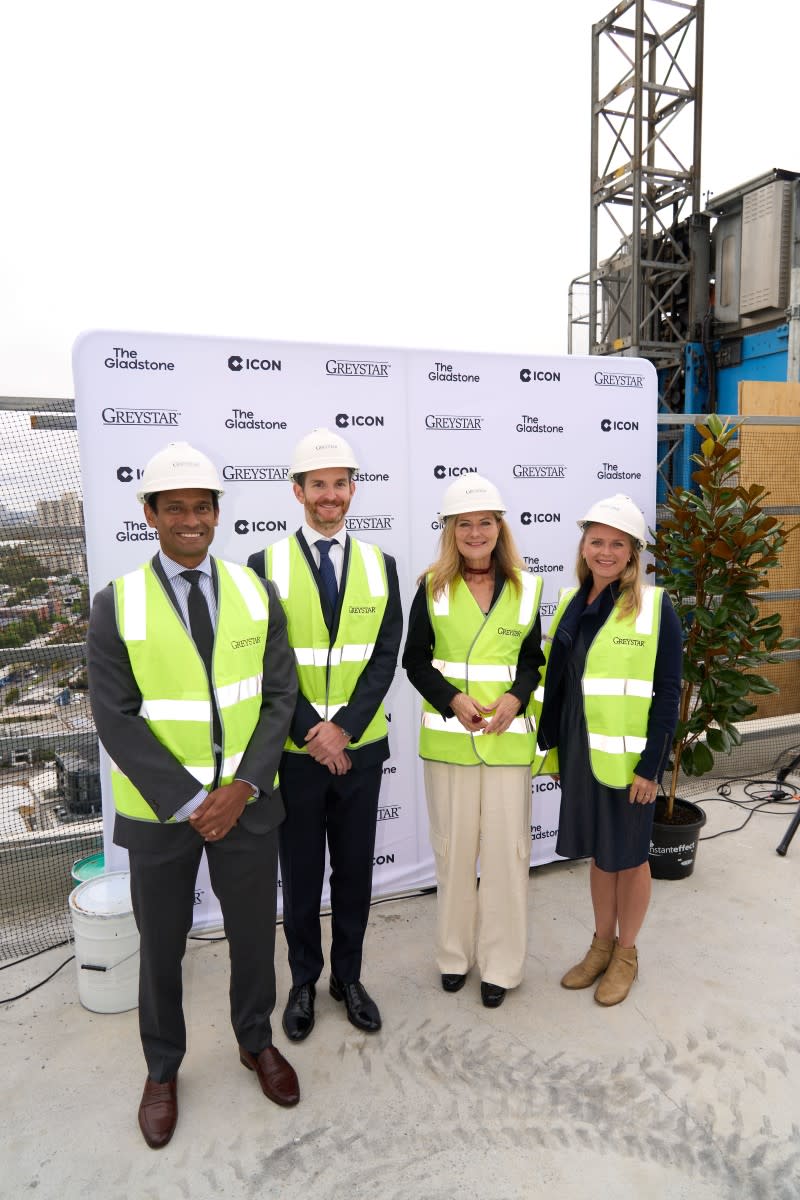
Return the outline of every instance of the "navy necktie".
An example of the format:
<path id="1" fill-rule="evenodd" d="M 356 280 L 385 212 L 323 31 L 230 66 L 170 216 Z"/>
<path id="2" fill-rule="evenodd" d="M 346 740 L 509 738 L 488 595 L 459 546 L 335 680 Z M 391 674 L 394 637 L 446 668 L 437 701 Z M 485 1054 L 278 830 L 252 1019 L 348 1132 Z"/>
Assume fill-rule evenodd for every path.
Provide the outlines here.
<path id="1" fill-rule="evenodd" d="M 201 572 L 197 570 L 186 570 L 180 573 L 190 584 L 188 599 L 188 611 L 190 631 L 198 651 L 204 663 L 209 682 L 212 678 L 212 662 L 214 635 L 208 604 L 199 585 Z"/>
<path id="2" fill-rule="evenodd" d="M 320 563 L 319 570 L 323 591 L 329 603 L 331 612 L 335 612 L 338 598 L 338 588 L 334 566 L 330 558 L 331 547 L 335 544 L 335 540 L 317 540 L 316 545 L 320 555 Z"/>
<path id="3" fill-rule="evenodd" d="M 208 604 L 199 584 L 202 572 L 195 570 L 186 570 L 180 573 L 190 585 L 188 600 L 188 610 L 190 633 L 203 662 L 209 680 L 212 716 L 212 726 L 215 760 L 215 778 L 218 778 L 220 770 L 220 749 L 222 745 L 222 733 L 221 722 L 213 690 L 212 660 L 213 656 L 214 632 Z"/>

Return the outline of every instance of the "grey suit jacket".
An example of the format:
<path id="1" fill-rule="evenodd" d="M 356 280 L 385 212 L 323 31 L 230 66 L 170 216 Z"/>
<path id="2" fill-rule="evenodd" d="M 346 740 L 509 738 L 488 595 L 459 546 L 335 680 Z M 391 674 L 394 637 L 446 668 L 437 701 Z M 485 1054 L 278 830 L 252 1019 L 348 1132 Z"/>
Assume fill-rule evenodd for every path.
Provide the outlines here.
<path id="1" fill-rule="evenodd" d="M 189 840 L 198 836 L 189 822 L 166 824 L 170 817 L 200 790 L 197 781 L 156 738 L 139 712 L 142 697 L 131 668 L 128 652 L 117 628 L 113 588 L 110 584 L 95 595 L 90 616 L 87 647 L 90 702 L 99 738 L 115 764 L 133 783 L 153 809 L 159 821 L 138 821 L 116 815 L 114 842 L 132 849 L 163 849 L 167 838 Z M 288 645 L 285 614 L 273 585 L 266 583 L 269 605 L 268 634 L 263 663 L 262 702 L 260 717 L 236 774 L 261 790 L 259 799 L 246 806 L 238 824 L 252 833 L 264 833 L 276 827 L 284 817 L 283 803 L 274 781 L 296 703 L 297 681 L 294 657 Z M 151 562 L 171 601 L 175 601 L 157 556 Z M 218 589 L 217 565 L 212 557 L 214 588 Z"/>

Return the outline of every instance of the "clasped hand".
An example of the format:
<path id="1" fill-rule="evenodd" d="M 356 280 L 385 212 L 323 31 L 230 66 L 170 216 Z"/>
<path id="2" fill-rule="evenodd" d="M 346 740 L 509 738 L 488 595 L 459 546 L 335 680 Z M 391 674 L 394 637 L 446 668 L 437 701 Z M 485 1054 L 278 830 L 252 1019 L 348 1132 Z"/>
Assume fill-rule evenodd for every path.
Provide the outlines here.
<path id="1" fill-rule="evenodd" d="M 309 754 L 322 765 L 327 767 L 332 774 L 342 775 L 348 772 L 352 764 L 350 757 L 344 750 L 349 741 L 349 736 L 341 728 L 331 721 L 321 721 L 310 728 L 305 736 L 305 740 Z"/>
<path id="2" fill-rule="evenodd" d="M 452 699 L 450 706 L 454 714 L 465 729 L 472 733 L 481 731 L 485 734 L 499 734 L 506 731 L 520 708 L 520 701 L 510 693 L 506 692 L 500 695 L 496 700 L 484 705 L 479 704 L 476 700 L 464 693 L 459 693 Z M 493 715 L 487 719 L 488 713 Z"/>
<path id="3" fill-rule="evenodd" d="M 221 841 L 237 823 L 253 790 L 250 784 L 242 780 L 234 780 L 229 784 L 213 789 L 187 820 L 205 841 Z"/>

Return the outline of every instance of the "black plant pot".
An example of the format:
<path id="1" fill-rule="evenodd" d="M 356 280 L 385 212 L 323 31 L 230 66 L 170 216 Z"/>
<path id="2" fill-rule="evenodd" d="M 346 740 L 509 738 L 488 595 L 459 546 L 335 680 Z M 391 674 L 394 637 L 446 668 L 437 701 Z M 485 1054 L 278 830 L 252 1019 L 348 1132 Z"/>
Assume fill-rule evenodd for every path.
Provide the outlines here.
<path id="1" fill-rule="evenodd" d="M 660 818 L 663 813 L 663 801 L 658 801 L 654 823 L 649 858 L 652 878 L 672 880 L 687 878 L 693 872 L 700 832 L 706 821 L 706 814 L 700 807 L 688 801 L 676 798 L 673 811 L 673 820 L 669 823 Z"/>

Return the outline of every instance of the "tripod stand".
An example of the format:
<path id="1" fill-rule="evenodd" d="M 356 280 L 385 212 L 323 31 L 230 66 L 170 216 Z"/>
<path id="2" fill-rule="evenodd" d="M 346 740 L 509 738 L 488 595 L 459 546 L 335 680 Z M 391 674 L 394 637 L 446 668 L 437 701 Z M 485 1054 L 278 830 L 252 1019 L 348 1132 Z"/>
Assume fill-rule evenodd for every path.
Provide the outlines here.
<path id="1" fill-rule="evenodd" d="M 794 835 L 800 825 L 800 803 L 780 843 L 776 848 L 776 853 L 781 856 L 785 856 Z M 782 785 L 787 776 L 794 771 L 800 762 L 800 753 L 791 760 L 787 767 L 781 769 L 777 775 L 777 783 Z M 789 794 L 784 792 L 782 788 L 776 788 L 774 799 L 787 799 Z"/>

